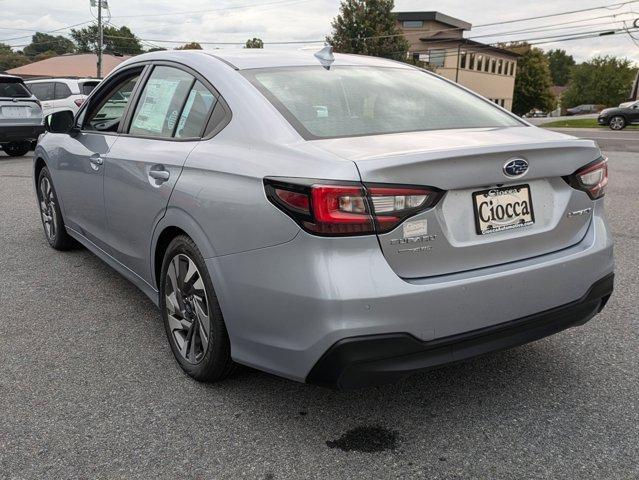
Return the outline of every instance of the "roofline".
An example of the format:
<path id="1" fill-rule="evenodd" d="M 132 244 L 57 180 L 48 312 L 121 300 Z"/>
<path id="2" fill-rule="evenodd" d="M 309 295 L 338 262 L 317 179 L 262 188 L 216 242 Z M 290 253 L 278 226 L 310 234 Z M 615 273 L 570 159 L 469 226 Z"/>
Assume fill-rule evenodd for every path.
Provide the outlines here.
<path id="1" fill-rule="evenodd" d="M 434 21 L 438 22 L 458 28 L 462 30 L 469 30 L 472 28 L 472 24 L 456 18 L 449 16 L 437 11 L 414 11 L 410 12 L 393 12 L 399 21 L 411 20 Z"/>
<path id="2" fill-rule="evenodd" d="M 522 55 L 514 51 L 499 47 L 478 42 L 470 39 L 462 38 L 447 38 L 421 37 L 420 40 L 426 43 L 430 43 L 439 42 L 444 43 L 448 42 L 455 43 L 459 43 L 464 45 L 481 47 L 482 48 L 491 51 L 518 58 L 522 57 Z"/>

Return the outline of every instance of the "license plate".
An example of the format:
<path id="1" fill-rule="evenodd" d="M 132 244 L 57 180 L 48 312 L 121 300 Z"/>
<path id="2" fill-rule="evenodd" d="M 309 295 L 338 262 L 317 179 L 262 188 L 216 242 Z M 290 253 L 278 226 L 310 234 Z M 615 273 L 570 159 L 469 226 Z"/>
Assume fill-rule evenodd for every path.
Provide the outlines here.
<path id="1" fill-rule="evenodd" d="M 30 109 L 27 107 L 2 107 L 2 113 L 4 117 L 11 118 L 25 118 L 30 116 Z"/>
<path id="2" fill-rule="evenodd" d="M 479 191 L 472 193 L 475 218 L 476 233 L 482 235 L 529 226 L 534 223 L 534 213 L 529 185 L 518 185 Z"/>

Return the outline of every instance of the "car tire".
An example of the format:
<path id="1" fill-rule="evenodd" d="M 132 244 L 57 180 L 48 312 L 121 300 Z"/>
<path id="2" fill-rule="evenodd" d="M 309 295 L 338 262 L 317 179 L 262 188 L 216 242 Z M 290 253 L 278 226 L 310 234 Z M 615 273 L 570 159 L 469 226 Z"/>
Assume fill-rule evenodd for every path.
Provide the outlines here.
<path id="1" fill-rule="evenodd" d="M 190 376 L 199 381 L 208 382 L 220 381 L 229 376 L 235 369 L 235 364 L 231 358 L 229 337 L 218 301 L 204 259 L 194 242 L 188 236 L 182 235 L 171 241 L 165 253 L 162 266 L 159 289 L 159 303 L 168 340 L 174 355 L 181 368 Z"/>
<path id="2" fill-rule="evenodd" d="M 40 171 L 36 188 L 37 195 L 45 237 L 50 246 L 55 249 L 62 251 L 70 249 L 75 245 L 75 241 L 68 234 L 65 227 L 58 200 L 48 168 L 44 167 Z"/>
<path id="3" fill-rule="evenodd" d="M 30 146 L 31 148 L 30 142 L 13 142 L 6 144 L 2 146 L 3 151 L 10 157 L 18 157 L 26 155 L 30 150 Z"/>
<path id="4" fill-rule="evenodd" d="M 609 124 L 609 128 L 612 130 L 618 131 L 623 130 L 626 126 L 626 121 L 624 117 L 622 116 L 615 116 L 610 119 Z"/>

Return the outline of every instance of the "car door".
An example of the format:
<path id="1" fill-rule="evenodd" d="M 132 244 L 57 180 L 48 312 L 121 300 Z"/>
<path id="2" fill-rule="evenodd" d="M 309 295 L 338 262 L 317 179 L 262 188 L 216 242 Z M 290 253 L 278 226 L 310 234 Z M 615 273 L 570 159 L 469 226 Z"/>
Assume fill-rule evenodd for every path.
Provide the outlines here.
<path id="1" fill-rule="evenodd" d="M 41 103 L 43 114 L 45 117 L 54 112 L 55 106 L 55 101 L 54 82 L 38 82 L 28 84 L 29 88 L 34 95 Z"/>
<path id="2" fill-rule="evenodd" d="M 115 76 L 93 97 L 94 101 L 81 111 L 76 119 L 77 132 L 62 135 L 58 143 L 59 149 L 52 157 L 55 185 L 63 207 L 66 226 L 87 238 L 101 248 L 105 246 L 104 238 L 106 222 L 103 191 L 104 169 L 104 161 L 117 139 L 119 124 L 125 116 L 127 103 L 120 99 L 130 97 L 140 77 L 141 68 L 124 71 Z"/>
<path id="3" fill-rule="evenodd" d="M 137 104 L 129 116 L 128 123 L 106 159 L 104 186 L 105 206 L 108 229 L 107 241 L 110 254 L 146 281 L 151 282 L 149 254 L 153 230 L 166 211 L 167 203 L 188 156 L 200 139 L 216 98 L 194 77 L 195 73 L 165 64 L 154 66 L 136 99 Z"/>
<path id="4" fill-rule="evenodd" d="M 634 124 L 639 123 L 639 103 L 635 103 L 632 105 L 627 109 L 628 113 L 629 121 Z"/>
<path id="5" fill-rule="evenodd" d="M 67 100 L 72 94 L 71 90 L 67 84 L 60 82 L 54 82 L 54 111 L 58 111 L 67 110 L 76 111 L 69 106 Z"/>

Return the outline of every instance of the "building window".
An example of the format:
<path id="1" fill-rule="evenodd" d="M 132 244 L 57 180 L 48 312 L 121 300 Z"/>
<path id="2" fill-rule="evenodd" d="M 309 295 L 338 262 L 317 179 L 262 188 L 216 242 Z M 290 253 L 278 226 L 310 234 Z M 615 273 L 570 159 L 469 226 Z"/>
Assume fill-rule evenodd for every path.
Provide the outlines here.
<path id="1" fill-rule="evenodd" d="M 501 59 L 499 59 L 498 63 L 497 74 L 501 75 L 503 70 L 503 60 Z"/>
<path id="2" fill-rule="evenodd" d="M 422 28 L 423 26 L 423 21 L 419 20 L 406 20 L 402 22 L 402 27 L 405 28 Z"/>
<path id="3" fill-rule="evenodd" d="M 484 59 L 483 55 L 477 55 L 476 64 L 476 70 L 478 71 L 482 71 L 483 67 L 483 59 Z"/>
<path id="4" fill-rule="evenodd" d="M 462 51 L 460 54 L 460 67 L 461 69 L 465 69 L 467 64 L 467 53 Z"/>
<path id="5" fill-rule="evenodd" d="M 515 64 L 514 60 L 512 63 L 511 61 L 510 68 L 510 76 L 514 76 Z"/>
<path id="6" fill-rule="evenodd" d="M 476 54 L 474 53 L 470 53 L 469 56 L 469 62 L 468 69 L 473 70 L 476 68 L 475 64 L 476 58 Z"/>
<path id="7" fill-rule="evenodd" d="M 486 57 L 484 63 L 484 72 L 489 72 L 490 65 L 490 61 L 491 61 L 490 57 Z"/>
<path id="8" fill-rule="evenodd" d="M 429 50 L 428 54 L 429 58 L 428 59 L 428 63 L 432 66 L 439 68 L 444 67 L 446 55 L 446 49 L 432 49 L 434 50 Z"/>
<path id="9" fill-rule="evenodd" d="M 495 74 L 496 72 L 496 63 L 497 63 L 495 59 L 491 59 L 491 73 Z"/>

